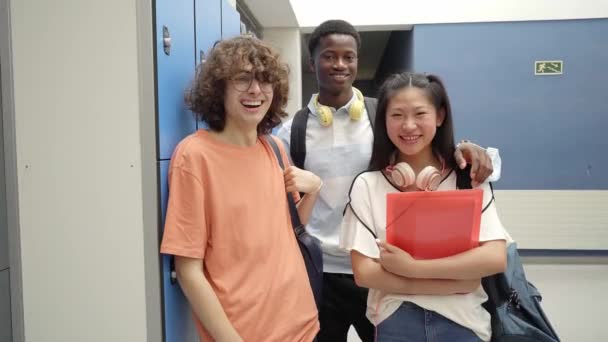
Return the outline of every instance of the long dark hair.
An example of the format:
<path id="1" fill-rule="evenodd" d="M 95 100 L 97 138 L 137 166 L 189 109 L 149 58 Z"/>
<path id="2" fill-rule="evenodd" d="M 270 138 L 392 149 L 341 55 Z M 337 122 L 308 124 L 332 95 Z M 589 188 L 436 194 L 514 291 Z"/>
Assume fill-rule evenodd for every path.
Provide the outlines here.
<path id="1" fill-rule="evenodd" d="M 424 90 L 430 101 L 438 112 L 443 109 L 445 113 L 445 117 L 441 126 L 437 128 L 436 134 L 432 142 L 433 153 L 444 160 L 446 168 L 456 168 L 456 163 L 454 157 L 455 145 L 454 140 L 453 123 L 450 102 L 443 83 L 438 76 L 418 73 L 405 72 L 405 73 L 396 74 L 389 77 L 379 89 L 377 111 L 374 127 L 374 138 L 372 154 L 369 166 L 369 171 L 375 171 L 382 170 L 390 164 L 391 155 L 398 149 L 389 138 L 386 126 L 386 112 L 389 101 L 400 91 L 408 87 L 415 87 Z"/>

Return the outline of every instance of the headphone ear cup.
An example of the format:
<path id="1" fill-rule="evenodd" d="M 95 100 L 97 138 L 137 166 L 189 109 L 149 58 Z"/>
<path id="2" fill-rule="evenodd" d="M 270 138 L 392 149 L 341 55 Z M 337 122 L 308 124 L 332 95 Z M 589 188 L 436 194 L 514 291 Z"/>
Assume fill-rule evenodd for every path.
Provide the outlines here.
<path id="1" fill-rule="evenodd" d="M 394 183 L 398 186 L 404 188 L 414 183 L 415 179 L 415 174 L 412 168 L 406 163 L 402 162 L 395 165 L 391 173 L 391 177 Z"/>
<path id="2" fill-rule="evenodd" d="M 418 189 L 423 190 L 429 190 L 433 191 L 437 189 L 441 181 L 441 174 L 436 168 L 431 166 L 426 166 L 418 175 L 416 181 L 416 185 Z"/>
<path id="3" fill-rule="evenodd" d="M 355 100 L 351 105 L 349 109 L 349 115 L 352 120 L 357 121 L 361 120 L 362 115 L 364 110 L 364 102 L 360 100 Z"/>
<path id="4" fill-rule="evenodd" d="M 333 115 L 331 111 L 328 107 L 324 106 L 320 106 L 317 108 L 317 112 L 318 118 L 322 126 L 327 127 L 328 127 L 332 124 L 333 120 Z"/>

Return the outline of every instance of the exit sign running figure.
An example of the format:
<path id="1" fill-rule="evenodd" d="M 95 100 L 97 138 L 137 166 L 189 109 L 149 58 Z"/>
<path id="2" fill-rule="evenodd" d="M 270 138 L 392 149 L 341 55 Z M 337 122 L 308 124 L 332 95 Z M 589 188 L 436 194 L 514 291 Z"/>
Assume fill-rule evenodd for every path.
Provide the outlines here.
<path id="1" fill-rule="evenodd" d="M 535 75 L 559 75 L 563 74 L 563 61 L 559 60 L 555 60 L 553 61 L 535 61 Z"/>

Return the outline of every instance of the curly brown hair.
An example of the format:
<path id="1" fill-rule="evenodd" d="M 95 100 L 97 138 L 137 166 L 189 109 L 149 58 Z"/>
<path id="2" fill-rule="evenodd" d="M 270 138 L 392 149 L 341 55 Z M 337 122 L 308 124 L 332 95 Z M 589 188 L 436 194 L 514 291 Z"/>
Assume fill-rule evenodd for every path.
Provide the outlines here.
<path id="1" fill-rule="evenodd" d="M 245 67 L 251 65 L 251 71 L 259 81 L 271 83 L 273 88 L 273 99 L 269 109 L 257 128 L 258 134 L 269 134 L 273 128 L 281 123 L 281 118 L 287 116 L 285 109 L 287 103 L 289 90 L 288 81 L 289 70 L 287 65 L 281 61 L 277 52 L 271 47 L 257 38 L 246 36 L 240 36 L 231 39 L 220 41 L 211 51 L 206 62 L 198 66 L 195 78 L 191 87 L 186 91 L 185 98 L 186 104 L 199 120 L 205 121 L 213 131 L 223 131 L 226 121 L 224 98 L 226 86 L 226 81 L 243 71 Z"/>

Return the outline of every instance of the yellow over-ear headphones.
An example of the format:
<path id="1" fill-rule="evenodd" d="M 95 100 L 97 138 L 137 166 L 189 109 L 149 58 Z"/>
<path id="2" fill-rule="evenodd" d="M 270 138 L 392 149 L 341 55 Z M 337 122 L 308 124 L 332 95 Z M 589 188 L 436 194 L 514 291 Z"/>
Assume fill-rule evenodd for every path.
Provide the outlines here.
<path id="1" fill-rule="evenodd" d="M 353 87 L 353 90 L 357 98 L 350 106 L 348 110 L 351 120 L 357 121 L 361 119 L 363 112 L 365 109 L 364 98 L 361 92 L 357 89 Z M 315 107 L 317 114 L 319 120 L 322 126 L 327 127 L 331 126 L 333 119 L 333 115 L 331 110 L 329 107 L 319 104 L 318 99 L 318 94 L 314 96 L 313 103 Z"/>

